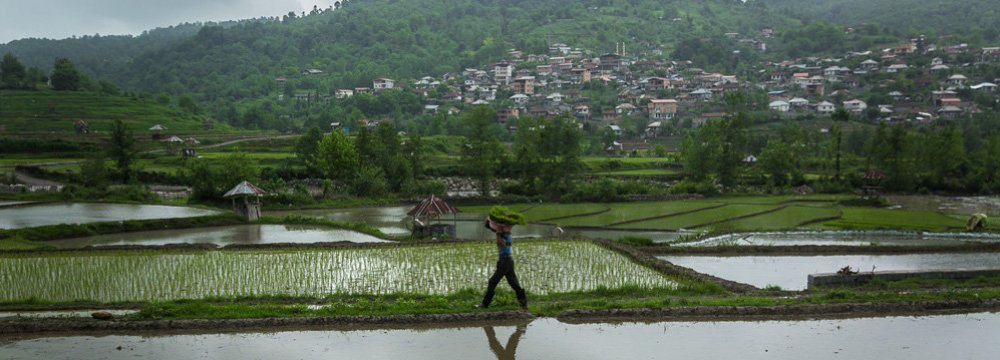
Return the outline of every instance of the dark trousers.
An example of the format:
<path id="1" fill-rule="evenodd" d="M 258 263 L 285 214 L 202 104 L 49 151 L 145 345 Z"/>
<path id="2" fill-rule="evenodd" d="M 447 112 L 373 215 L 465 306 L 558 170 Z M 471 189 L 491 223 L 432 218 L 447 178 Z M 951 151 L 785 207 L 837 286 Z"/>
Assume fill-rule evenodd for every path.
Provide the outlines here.
<path id="1" fill-rule="evenodd" d="M 526 295 L 524 290 L 520 285 L 514 270 L 514 262 L 512 257 L 508 256 L 503 256 L 498 260 L 496 269 L 494 273 L 489 279 L 488 288 L 482 302 L 483 306 L 489 306 L 495 294 L 495 290 L 501 279 L 506 277 L 508 283 L 515 292 L 519 302 L 526 305 Z"/>

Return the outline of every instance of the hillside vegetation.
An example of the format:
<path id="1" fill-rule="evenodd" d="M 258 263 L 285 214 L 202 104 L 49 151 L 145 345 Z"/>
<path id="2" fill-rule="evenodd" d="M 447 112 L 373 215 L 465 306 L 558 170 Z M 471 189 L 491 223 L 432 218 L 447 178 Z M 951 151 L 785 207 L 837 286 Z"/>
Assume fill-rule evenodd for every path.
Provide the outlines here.
<path id="1" fill-rule="evenodd" d="M 136 97 L 103 95 L 91 92 L 41 91 L 18 91 L 2 90 L 0 94 L 0 123 L 2 127 L 0 134 L 7 133 L 25 134 L 30 133 L 72 133 L 76 131 L 74 124 L 78 119 L 89 123 L 89 131 L 110 132 L 115 120 L 122 120 L 130 129 L 144 131 L 156 124 L 161 124 L 173 132 L 193 132 L 201 129 L 203 116 L 197 116 L 151 100 Z"/>
<path id="2" fill-rule="evenodd" d="M 859 28 L 867 25 L 881 28 L 899 34 L 915 34 L 938 35 L 956 34 L 967 35 L 968 40 L 994 42 L 1000 38 L 1000 23 L 996 20 L 1000 14 L 1000 2 L 992 0 L 964 0 L 960 1 L 942 0 L 903 0 L 881 1 L 859 0 L 757 0 L 771 8 L 806 19 L 820 19 Z"/>
<path id="3" fill-rule="evenodd" d="M 624 42 L 630 52 L 658 49 L 669 55 L 676 44 L 684 40 L 718 37 L 727 32 L 756 33 L 763 28 L 787 29 L 798 23 L 786 17 L 774 16 L 761 7 L 730 0 L 691 1 L 647 0 L 524 1 L 360 0 L 351 2 L 336 10 L 320 11 L 308 16 L 245 22 L 232 26 L 206 26 L 191 37 L 159 43 L 150 48 L 139 46 L 143 39 L 138 37 L 129 51 L 121 51 L 122 56 L 101 64 L 70 56 L 83 72 L 96 78 L 109 79 L 126 89 L 149 92 L 192 93 L 201 100 L 217 104 L 240 99 L 255 98 L 278 91 L 274 77 L 294 75 L 307 68 L 321 69 L 326 75 L 297 84 L 299 89 L 329 92 L 338 87 L 370 86 L 373 78 L 384 77 L 404 79 L 440 75 L 467 67 L 477 67 L 503 58 L 507 49 L 516 48 L 543 54 L 549 42 L 559 42 L 600 52 L 613 52 L 617 43 Z M 51 65 L 53 49 L 69 44 L 76 46 L 95 44 L 85 54 L 114 52 L 117 47 L 98 44 L 111 41 L 106 36 L 70 41 L 37 40 L 16 42 L 0 47 L 0 51 L 12 51 L 27 65 L 45 68 Z M 726 45 L 736 48 L 734 41 Z"/>

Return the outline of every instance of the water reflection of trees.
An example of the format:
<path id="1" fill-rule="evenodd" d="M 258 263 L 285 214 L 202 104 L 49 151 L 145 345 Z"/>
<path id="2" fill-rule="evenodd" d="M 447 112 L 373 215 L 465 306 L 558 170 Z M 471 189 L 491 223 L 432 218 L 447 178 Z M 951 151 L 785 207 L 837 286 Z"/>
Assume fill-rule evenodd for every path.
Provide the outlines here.
<path id="1" fill-rule="evenodd" d="M 498 360 L 512 360 L 516 359 L 516 349 L 521 337 L 526 331 L 527 324 L 519 324 L 514 332 L 508 338 L 506 346 L 501 346 L 500 342 L 496 339 L 496 334 L 492 326 L 485 326 L 484 329 L 488 339 L 491 351 L 495 354 Z"/>

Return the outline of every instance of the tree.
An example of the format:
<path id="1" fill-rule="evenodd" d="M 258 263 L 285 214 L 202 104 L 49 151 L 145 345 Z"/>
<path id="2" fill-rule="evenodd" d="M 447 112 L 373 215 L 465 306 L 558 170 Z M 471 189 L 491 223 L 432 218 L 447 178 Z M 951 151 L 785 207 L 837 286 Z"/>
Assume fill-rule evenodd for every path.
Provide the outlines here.
<path id="1" fill-rule="evenodd" d="M 779 139 L 770 139 L 762 152 L 759 161 L 763 170 L 769 177 L 769 181 L 772 185 L 779 186 L 788 185 L 790 179 L 789 174 L 795 170 L 794 157 L 789 146 Z"/>
<path id="2" fill-rule="evenodd" d="M 496 112 L 490 108 L 485 106 L 479 106 L 462 114 L 462 122 L 467 130 L 463 152 L 463 164 L 467 173 L 475 179 L 479 191 L 482 196 L 490 196 L 491 184 L 495 178 L 500 165 L 500 161 L 503 156 L 503 149 L 496 135 L 491 128 L 496 122 Z"/>
<path id="3" fill-rule="evenodd" d="M 538 148 L 541 156 L 541 176 L 542 182 L 545 186 L 545 191 L 551 196 L 567 192 L 572 188 L 573 175 L 580 169 L 580 133 L 575 120 L 571 115 L 565 113 L 549 121 L 543 121 L 544 125 L 540 132 Z"/>
<path id="4" fill-rule="evenodd" d="M 348 135 L 343 130 L 337 129 L 324 136 L 319 145 L 319 151 L 314 166 L 327 178 L 340 181 L 346 181 L 353 180 L 354 175 L 358 169 L 358 154 L 353 143 Z"/>
<path id="5" fill-rule="evenodd" d="M 849 113 L 843 108 L 838 108 L 832 116 L 835 125 L 832 128 L 832 132 L 835 137 L 835 180 L 840 180 L 841 176 L 841 163 L 842 123 L 846 123 L 850 118 Z"/>
<path id="6" fill-rule="evenodd" d="M 115 162 L 118 175 L 120 180 L 125 183 L 135 181 L 133 165 L 136 156 L 135 143 L 132 133 L 121 120 L 116 120 L 111 135 L 111 142 L 109 150 L 109 155 Z"/>
<path id="7" fill-rule="evenodd" d="M 10 53 L 6 53 L 0 63 L 0 86 L 13 89 L 23 87 L 26 74 L 25 68 L 15 56 Z"/>
<path id="8" fill-rule="evenodd" d="M 76 91 L 80 89 L 82 78 L 81 74 L 77 71 L 71 61 L 65 58 L 60 58 L 55 61 L 53 71 L 50 77 L 51 84 L 54 90 L 67 91 Z"/>
<path id="9" fill-rule="evenodd" d="M 323 139 L 323 135 L 318 127 L 313 127 L 308 130 L 309 131 L 297 140 L 294 149 L 296 156 L 302 163 L 306 165 L 307 171 L 311 174 L 318 174 L 320 170 L 316 167 L 319 150 L 319 144 Z"/>
<path id="10" fill-rule="evenodd" d="M 198 114 L 201 112 L 200 108 L 194 100 L 189 94 L 183 94 L 178 100 L 178 107 L 187 112 L 193 114 Z"/>

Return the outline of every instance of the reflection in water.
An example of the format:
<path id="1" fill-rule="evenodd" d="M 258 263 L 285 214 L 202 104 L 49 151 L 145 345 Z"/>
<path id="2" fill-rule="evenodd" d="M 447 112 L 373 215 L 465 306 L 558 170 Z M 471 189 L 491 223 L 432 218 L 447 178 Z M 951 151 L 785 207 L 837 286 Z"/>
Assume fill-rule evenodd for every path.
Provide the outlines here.
<path id="1" fill-rule="evenodd" d="M 972 270 L 1000 268 L 1000 253 L 948 253 L 943 254 L 868 255 L 791 256 L 660 256 L 659 259 L 703 273 L 729 280 L 749 284 L 760 288 L 775 285 L 787 290 L 804 290 L 807 286 L 808 274 L 833 273 L 847 265 L 864 272 L 871 271 L 918 271 L 941 270 Z"/>
<path id="2" fill-rule="evenodd" d="M 410 207 L 406 206 L 394 207 L 371 207 L 335 209 L 287 211 L 272 213 L 277 216 L 290 215 L 297 215 L 326 218 L 344 222 L 362 222 L 378 229 L 387 234 L 396 235 L 405 235 L 411 233 L 404 219 Z M 575 238 L 616 239 L 626 236 L 638 236 L 651 238 L 655 242 L 660 243 L 673 242 L 679 235 L 675 232 L 667 232 L 631 231 L 612 229 L 570 228 L 559 229 L 555 226 L 532 223 L 514 228 L 512 235 L 515 239 L 522 238 Z M 486 217 L 486 213 L 461 213 L 454 219 L 446 216 L 439 222 L 456 225 L 456 237 L 460 239 L 472 240 L 479 239 L 491 239 L 494 235 L 483 228 L 482 222 Z"/>
<path id="3" fill-rule="evenodd" d="M 495 355 L 498 360 L 512 360 L 516 359 L 516 350 L 521 337 L 525 332 L 528 324 L 518 324 L 515 331 L 509 336 L 506 346 L 501 346 L 500 342 L 497 339 L 493 326 L 486 326 L 483 328 L 486 334 L 489 344 L 491 350 Z"/>
<path id="4" fill-rule="evenodd" d="M 508 342 L 499 355 L 490 353 L 494 345 L 484 346 L 483 327 L 423 327 L 379 330 L 375 329 L 256 330 L 261 332 L 237 332 L 194 334 L 159 334 L 45 337 L 41 334 L 0 335 L 0 357 L 15 359 L 168 359 L 486 359 L 514 359 L 514 349 L 524 359 L 869 359 L 996 359 L 1000 344 L 993 329 L 1000 329 L 1000 314 L 994 313 L 877 318 L 761 321 L 688 321 L 569 324 L 550 318 L 539 318 L 528 324 L 533 333 Z M 501 327 L 501 338 L 508 327 Z"/>
<path id="5" fill-rule="evenodd" d="M 349 230 L 335 229 L 321 226 L 303 225 L 252 225 L 243 225 L 186 229 L 180 229 L 112 234 L 52 241 L 48 243 L 60 248 L 79 248 L 90 246 L 150 245 L 181 244 L 214 244 L 220 246 L 237 244 L 315 243 L 349 241 L 358 243 L 379 242 L 388 242 L 373 236 Z"/>
<path id="6" fill-rule="evenodd" d="M 176 206 L 120 204 L 80 203 L 67 203 L 65 204 L 43 204 L 0 208 L 0 228 L 10 229 L 58 224 L 67 224 L 114 221 L 177 218 L 203 216 L 217 214 L 218 211 Z"/>

